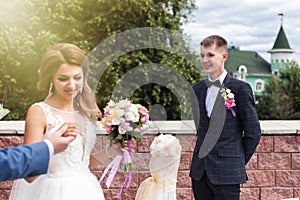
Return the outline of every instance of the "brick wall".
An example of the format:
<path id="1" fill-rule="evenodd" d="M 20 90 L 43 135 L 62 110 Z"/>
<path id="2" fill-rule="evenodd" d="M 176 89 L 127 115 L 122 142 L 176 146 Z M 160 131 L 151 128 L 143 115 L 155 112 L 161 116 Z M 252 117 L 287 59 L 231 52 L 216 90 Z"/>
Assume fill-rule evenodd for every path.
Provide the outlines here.
<path id="1" fill-rule="evenodd" d="M 249 181 L 243 185 L 242 192 L 242 199 L 249 200 L 256 200 L 260 199 L 265 200 L 274 200 L 295 197 L 300 197 L 300 135 L 284 135 L 286 136 L 279 135 L 271 136 L 263 136 L 257 149 L 256 152 L 247 166 L 247 170 Z"/>
<path id="2" fill-rule="evenodd" d="M 282 133 L 278 133 L 278 129 L 276 129 L 277 133 L 273 134 L 263 132 L 262 138 L 256 152 L 248 164 L 247 169 L 249 180 L 246 184 L 242 185 L 241 200 L 277 200 L 285 198 L 300 197 L 300 136 L 298 131 L 292 133 L 290 131 Z M 177 134 L 176 137 L 180 140 L 183 150 L 180 163 L 180 167 L 178 172 L 177 195 L 177 200 L 193 200 L 190 178 L 189 177 L 189 168 L 196 137 L 192 134 Z M 149 149 L 151 143 L 155 135 L 148 135 L 143 137 L 143 140 L 138 144 L 134 158 L 134 164 L 135 168 L 131 185 L 129 189 L 124 189 L 120 199 L 125 200 L 133 200 L 139 185 L 144 180 L 150 176 L 148 168 L 148 162 L 150 158 Z M 110 189 L 103 188 L 105 195 L 105 199 L 110 200 L 119 192 L 119 187 L 122 183 L 125 176 L 124 172 L 119 171 Z M 22 135 L 18 136 L 6 136 L 2 134 L 0 129 L 0 148 L 8 146 L 15 146 L 22 143 L 23 139 Z M 12 186 L 12 181 L 0 183 L 0 199 L 7 200 Z M 101 149 L 107 145 L 107 141 L 103 135 L 98 135 L 96 146 L 97 149 Z M 97 169 L 92 169 L 93 173 L 100 179 L 104 166 L 102 166 Z"/>

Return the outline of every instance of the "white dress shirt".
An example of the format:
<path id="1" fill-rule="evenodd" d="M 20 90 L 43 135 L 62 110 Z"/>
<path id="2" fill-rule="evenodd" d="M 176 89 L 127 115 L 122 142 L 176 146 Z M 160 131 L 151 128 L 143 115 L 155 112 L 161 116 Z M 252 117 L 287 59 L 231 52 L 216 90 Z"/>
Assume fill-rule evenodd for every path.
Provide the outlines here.
<path id="1" fill-rule="evenodd" d="M 44 139 L 43 142 L 45 142 L 47 144 L 49 151 L 49 158 L 51 158 L 54 154 L 54 147 L 51 141 L 47 139 Z"/>

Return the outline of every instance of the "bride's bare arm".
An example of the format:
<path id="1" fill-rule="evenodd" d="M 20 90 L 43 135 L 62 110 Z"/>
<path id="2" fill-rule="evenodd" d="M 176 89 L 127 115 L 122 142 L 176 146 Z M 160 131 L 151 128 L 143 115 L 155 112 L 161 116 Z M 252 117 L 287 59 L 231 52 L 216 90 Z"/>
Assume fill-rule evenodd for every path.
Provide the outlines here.
<path id="1" fill-rule="evenodd" d="M 29 144 L 42 141 L 43 139 L 44 133 L 46 129 L 46 121 L 42 108 L 41 108 L 38 106 L 34 105 L 29 108 L 26 116 L 25 125 L 24 142 L 25 144 Z M 28 181 L 28 182 L 32 182 L 39 176 L 35 176 L 33 177 L 28 178 L 24 179 Z"/>

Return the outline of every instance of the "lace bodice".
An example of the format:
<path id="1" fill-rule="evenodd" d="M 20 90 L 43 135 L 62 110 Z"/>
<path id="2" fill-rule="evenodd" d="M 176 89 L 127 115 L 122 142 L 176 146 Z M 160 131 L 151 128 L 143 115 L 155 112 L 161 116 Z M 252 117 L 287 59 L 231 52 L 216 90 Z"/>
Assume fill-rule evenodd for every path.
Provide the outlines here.
<path id="1" fill-rule="evenodd" d="M 89 160 L 91 152 L 96 140 L 95 125 L 79 112 L 68 112 L 59 110 L 43 102 L 40 102 L 35 105 L 39 105 L 44 111 L 47 123 L 47 130 L 44 136 L 51 134 L 55 131 L 65 122 L 71 122 L 76 124 L 76 128 L 81 132 L 73 142 L 69 144 L 68 148 L 64 151 L 60 153 L 53 156 L 50 161 L 48 172 L 48 176 L 60 176 L 76 174 L 83 171 L 89 171 Z"/>

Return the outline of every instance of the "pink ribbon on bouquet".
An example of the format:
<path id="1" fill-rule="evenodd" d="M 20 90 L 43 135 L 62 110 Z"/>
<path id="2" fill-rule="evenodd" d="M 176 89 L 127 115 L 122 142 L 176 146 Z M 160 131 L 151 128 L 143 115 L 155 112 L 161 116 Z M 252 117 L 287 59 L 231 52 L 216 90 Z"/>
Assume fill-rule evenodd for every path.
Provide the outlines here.
<path id="1" fill-rule="evenodd" d="M 105 182 L 105 183 L 108 189 L 112 183 L 117 172 L 124 157 L 125 171 L 128 172 L 124 181 L 121 187 L 119 192 L 115 197 L 115 198 L 119 198 L 126 183 L 126 189 L 128 189 L 131 183 L 132 179 L 132 149 L 131 144 L 129 139 L 127 143 L 128 150 L 124 148 L 124 152 L 123 156 L 117 155 L 105 169 L 100 179 L 99 183 L 101 184 L 109 170 L 111 169 L 111 171 L 109 173 L 108 177 Z"/>
<path id="2" fill-rule="evenodd" d="M 125 171 L 127 172 L 126 177 L 123 183 L 117 196 L 115 196 L 115 198 L 119 198 L 126 183 L 126 189 L 128 189 L 131 183 L 132 179 L 132 149 L 130 140 L 128 140 L 127 143 L 128 150 L 126 149 L 124 149 L 124 157 Z"/>
<path id="3" fill-rule="evenodd" d="M 110 173 L 109 173 L 108 177 L 105 182 L 105 183 L 107 187 L 108 188 L 109 188 L 114 179 L 114 178 L 116 174 L 116 173 L 120 167 L 121 162 L 123 158 L 123 156 L 117 155 L 112 161 L 105 169 L 100 179 L 99 183 L 101 184 L 104 179 L 104 178 L 110 169 L 111 169 Z"/>

